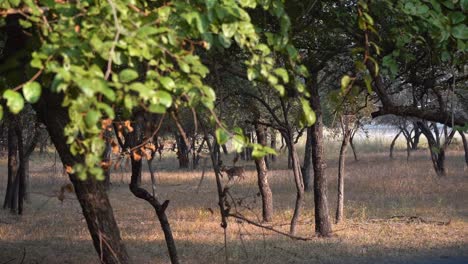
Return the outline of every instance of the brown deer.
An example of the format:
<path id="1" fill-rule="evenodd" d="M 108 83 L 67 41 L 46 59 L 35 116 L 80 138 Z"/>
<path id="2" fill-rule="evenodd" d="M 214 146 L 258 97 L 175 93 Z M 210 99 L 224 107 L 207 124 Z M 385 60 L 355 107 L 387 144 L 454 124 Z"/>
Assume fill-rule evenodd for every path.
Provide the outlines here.
<path id="1" fill-rule="evenodd" d="M 220 170 L 221 172 L 225 172 L 228 177 L 228 178 L 230 181 L 234 179 L 234 177 L 238 177 L 241 179 L 245 179 L 245 171 L 243 167 L 238 166 L 234 166 L 230 168 L 228 168 L 224 166 L 222 166 Z"/>

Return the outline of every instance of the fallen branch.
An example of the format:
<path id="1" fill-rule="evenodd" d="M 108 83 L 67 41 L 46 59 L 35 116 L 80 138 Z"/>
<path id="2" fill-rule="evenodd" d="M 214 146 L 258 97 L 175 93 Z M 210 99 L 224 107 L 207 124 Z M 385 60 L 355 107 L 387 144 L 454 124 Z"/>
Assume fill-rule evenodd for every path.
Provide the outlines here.
<path id="1" fill-rule="evenodd" d="M 289 234 L 289 233 L 278 230 L 270 226 L 263 225 L 248 219 L 238 214 L 228 214 L 229 217 L 233 217 L 240 220 L 247 222 L 247 223 L 255 226 L 261 228 L 280 234 L 295 240 L 308 241 L 315 239 L 312 237 L 303 237 L 292 235 Z"/>
<path id="2" fill-rule="evenodd" d="M 392 216 L 388 218 L 384 219 L 371 219 L 370 222 L 385 222 L 392 221 L 396 222 L 417 223 L 431 224 L 440 225 L 449 225 L 451 222 L 450 218 L 448 221 L 432 220 L 428 220 L 418 216 L 403 216 L 399 215 L 401 216 Z"/>

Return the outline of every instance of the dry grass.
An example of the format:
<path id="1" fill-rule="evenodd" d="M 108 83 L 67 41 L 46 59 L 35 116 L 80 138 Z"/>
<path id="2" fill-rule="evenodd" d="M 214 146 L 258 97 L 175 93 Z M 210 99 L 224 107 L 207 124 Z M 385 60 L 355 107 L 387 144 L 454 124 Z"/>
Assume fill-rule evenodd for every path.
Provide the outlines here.
<path id="1" fill-rule="evenodd" d="M 447 158 L 448 176 L 442 179 L 436 177 L 426 151 L 417 151 L 407 163 L 404 151 L 397 152 L 396 159 L 389 161 L 388 153 L 359 143 L 359 147 L 366 150 L 359 162 L 353 162 L 350 152 L 347 166 L 345 223 L 333 226 L 335 236 L 329 239 L 314 238 L 306 242 L 292 240 L 230 219 L 228 233 L 228 248 L 230 263 L 413 263 L 420 260 L 460 257 L 464 260 L 468 259 L 468 176 L 464 166 L 462 152 L 455 150 L 450 151 Z M 71 195 L 62 203 L 53 195 L 67 179 L 58 172 L 54 174 L 52 157 L 34 157 L 31 168 L 33 192 L 32 200 L 27 206 L 25 216 L 18 217 L 0 209 L 0 264 L 15 258 L 11 263 L 19 263 L 25 251 L 25 263 L 98 263 L 79 205 L 75 198 Z M 167 213 L 171 222 L 182 263 L 224 263 L 223 237 L 217 205 L 217 199 L 213 173 L 208 173 L 198 194 L 195 189 L 200 178 L 200 171 L 195 172 L 174 170 L 175 159 L 170 157 L 155 165 L 159 168 L 158 179 L 158 193 L 161 198 L 171 200 Z M 134 263 L 169 263 L 163 236 L 153 210 L 148 204 L 133 197 L 125 184 L 119 184 L 122 175 L 117 171 L 113 176 L 114 184 L 110 192 L 111 201 L 121 232 Z M 291 172 L 284 170 L 285 158 L 281 157 L 273 172 L 270 180 L 274 196 L 275 218 L 273 224 L 276 228 L 286 231 L 292 214 L 295 195 Z M 244 198 L 239 210 L 254 220 L 260 213 L 260 200 L 257 196 L 256 176 L 252 164 L 246 164 L 250 170 L 245 181 L 236 183 L 231 191 L 235 197 Z M 335 143 L 329 143 L 329 156 L 328 165 L 330 216 L 335 214 L 336 160 L 332 158 L 337 148 Z M 298 234 L 309 237 L 313 236 L 313 202 L 311 194 L 307 194 L 306 205 Z M 448 225 L 390 220 L 390 216 L 418 216 L 425 220 L 450 221 Z M 6 182 L 5 160 L 0 165 L 0 197 L 4 196 Z M 144 181 L 149 189 L 149 178 L 146 172 Z M 128 172 L 122 178 L 128 183 Z"/>

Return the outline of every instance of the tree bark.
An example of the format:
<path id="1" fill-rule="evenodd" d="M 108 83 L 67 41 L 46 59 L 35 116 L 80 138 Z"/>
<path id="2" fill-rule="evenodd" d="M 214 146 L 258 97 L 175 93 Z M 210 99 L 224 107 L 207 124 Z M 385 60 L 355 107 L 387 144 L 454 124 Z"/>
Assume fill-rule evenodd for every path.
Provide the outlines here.
<path id="1" fill-rule="evenodd" d="M 15 189 L 15 180 L 17 176 L 18 166 L 19 161 L 17 156 L 18 146 L 17 138 L 16 133 L 14 127 L 13 121 L 10 117 L 10 124 L 8 128 L 8 163 L 8 172 L 7 187 L 3 207 L 5 209 L 10 208 L 11 210 L 13 205 L 14 207 L 16 203 L 12 203 L 13 198 L 16 194 Z"/>
<path id="2" fill-rule="evenodd" d="M 338 179 L 338 188 L 337 207 L 335 221 L 337 224 L 343 221 L 344 217 L 344 190 L 345 170 L 346 152 L 348 144 L 350 140 L 350 132 L 347 128 L 347 124 L 344 125 L 345 129 L 343 131 L 343 138 L 340 150 L 339 156 Z"/>
<path id="3" fill-rule="evenodd" d="M 276 150 L 277 143 L 276 138 L 276 130 L 273 128 L 271 128 L 270 136 L 271 134 L 270 143 L 270 147 L 275 150 Z M 276 162 L 276 155 L 271 154 L 270 157 L 271 162 Z"/>
<path id="4" fill-rule="evenodd" d="M 312 127 L 308 127 L 310 128 L 307 128 L 307 133 L 305 149 L 303 166 L 302 166 L 301 170 L 304 184 L 304 190 L 309 193 L 312 189 L 312 184 L 311 180 L 312 176 L 312 169 L 313 165 L 312 158 Z"/>
<path id="5" fill-rule="evenodd" d="M 323 135 L 323 126 L 322 113 L 319 93 L 316 85 L 312 85 L 314 83 L 307 84 L 311 95 L 310 103 L 316 114 L 316 121 L 311 130 L 312 140 L 312 156 L 314 171 L 314 192 L 315 214 L 315 232 L 320 236 L 327 237 L 331 235 L 331 225 L 329 217 L 327 179 L 325 173 L 326 164 L 325 163 L 323 153 L 324 144 Z"/>
<path id="6" fill-rule="evenodd" d="M 154 194 L 153 195 L 145 189 L 141 187 L 142 165 L 142 155 L 137 160 L 133 154 L 130 155 L 131 163 L 131 168 L 132 172 L 131 177 L 131 181 L 129 187 L 130 190 L 135 197 L 145 200 L 154 208 L 164 234 L 166 243 L 171 261 L 174 264 L 179 263 L 175 242 L 172 233 L 169 221 L 165 212 L 169 202 L 167 199 L 162 205 Z M 125 135 L 125 147 L 130 149 L 141 144 L 143 139 L 143 116 L 137 113 L 133 127 L 134 128 L 133 132 L 127 133 Z M 184 140 L 182 139 L 182 144 L 186 146 Z M 179 144 L 179 152 L 181 150 Z M 149 170 L 153 170 L 151 166 Z M 188 154 L 187 156 L 187 162 L 188 160 Z"/>
<path id="7" fill-rule="evenodd" d="M 114 218 L 113 210 L 102 182 L 95 180 L 93 176 L 89 175 L 86 180 L 79 180 L 77 176 L 73 174 L 69 174 L 69 178 L 73 184 L 76 195 L 80 204 L 90 233 L 101 263 L 112 264 L 122 264 L 131 263 L 125 247 L 120 236 L 119 228 Z M 52 94 L 44 89 L 40 102 L 34 106 L 41 120 L 46 126 L 53 143 L 58 152 L 63 163 L 69 166 L 72 166 L 77 163 L 84 163 L 83 156 L 73 156 L 70 151 L 63 133 L 65 125 L 69 122 L 67 109 L 61 106 L 62 99 L 60 95 Z"/>
<path id="8" fill-rule="evenodd" d="M 446 175 L 445 160 L 445 151 L 455 133 L 455 130 L 452 130 L 450 134 L 446 136 L 445 141 L 442 145 L 441 142 L 438 128 L 435 123 L 434 129 L 435 139 L 430 128 L 424 123 L 420 121 L 417 122 L 419 128 L 420 128 L 422 133 L 427 139 L 434 169 L 436 173 L 440 178 Z"/>
<path id="9" fill-rule="evenodd" d="M 105 144 L 105 149 L 103 155 L 103 161 L 106 165 L 104 168 L 104 175 L 105 179 L 104 180 L 104 186 L 107 192 L 110 188 L 111 182 L 111 156 L 112 152 L 111 139 L 111 134 L 110 136 L 107 130 L 104 134 Z"/>
<path id="10" fill-rule="evenodd" d="M 468 143 L 465 135 L 463 131 L 459 131 L 460 136 L 461 136 L 464 149 L 465 164 L 465 168 L 468 168 Z"/>
<path id="11" fill-rule="evenodd" d="M 396 142 L 396 141 L 402 132 L 401 129 L 394 138 L 391 143 L 390 148 L 390 153 L 389 155 L 392 160 L 393 158 L 393 156 L 394 146 Z"/>
<path id="12" fill-rule="evenodd" d="M 179 261 L 175 243 L 167 216 L 165 212 L 170 200 L 166 200 L 162 205 L 155 196 L 151 195 L 148 191 L 141 187 L 140 188 L 139 182 L 141 182 L 141 178 L 142 164 L 142 160 L 135 160 L 132 156 L 131 161 L 132 169 L 131 182 L 129 186 L 130 190 L 134 195 L 136 197 L 142 199 L 146 201 L 154 208 L 164 234 L 167 248 L 168 248 L 169 256 L 172 264 L 176 264 L 180 262 Z"/>
<path id="13" fill-rule="evenodd" d="M 17 179 L 18 179 L 18 195 L 17 199 L 18 207 L 18 214 L 21 215 L 23 214 L 23 210 L 25 191 L 25 167 L 24 165 L 26 161 L 25 159 L 24 144 L 22 129 L 22 123 L 20 119 L 19 117 L 15 125 L 15 129 L 17 137 L 18 145 L 18 151 L 19 163 Z"/>
<path id="14" fill-rule="evenodd" d="M 190 163 L 189 156 L 189 151 L 188 147 L 185 142 L 185 141 L 181 135 L 177 135 L 176 138 L 177 145 L 178 149 L 177 153 L 177 157 L 179 161 L 179 168 L 189 168 Z"/>
<path id="15" fill-rule="evenodd" d="M 284 135 L 286 143 L 289 149 L 289 153 L 291 154 L 292 166 L 294 178 L 296 189 L 296 198 L 295 207 L 292 219 L 291 218 L 290 233 L 291 235 L 295 235 L 297 228 L 297 224 L 303 208 L 304 200 L 304 185 L 302 176 L 301 171 L 299 159 L 292 136 L 292 132 L 289 130 L 286 135 Z"/>
<path id="16" fill-rule="evenodd" d="M 260 194 L 262 198 L 262 217 L 264 222 L 268 222 L 272 221 L 273 215 L 273 199 L 271 190 L 268 181 L 268 171 L 266 163 L 265 156 L 259 159 L 255 159 L 256 169 L 257 171 L 258 183 Z M 256 124 L 255 127 L 257 138 L 258 143 L 264 146 L 268 145 L 267 144 L 267 139 L 265 133 L 265 126 L 258 124 Z"/>
<path id="17" fill-rule="evenodd" d="M 354 159 L 355 161 L 359 161 L 357 154 L 357 153 L 354 143 L 354 138 L 355 134 L 357 131 L 357 129 L 355 129 L 352 133 L 350 137 L 349 143 L 350 143 L 351 148 L 353 152 Z"/>

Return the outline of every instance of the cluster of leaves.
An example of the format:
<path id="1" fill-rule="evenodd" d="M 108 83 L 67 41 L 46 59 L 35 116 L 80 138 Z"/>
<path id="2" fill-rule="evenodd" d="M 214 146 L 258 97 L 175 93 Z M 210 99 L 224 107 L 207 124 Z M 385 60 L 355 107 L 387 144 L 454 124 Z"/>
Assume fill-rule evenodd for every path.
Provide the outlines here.
<path id="1" fill-rule="evenodd" d="M 182 107 L 213 109 L 216 95 L 212 88 L 203 82 L 209 71 L 196 51 L 217 48 L 228 48 L 234 42 L 249 55 L 247 62 L 249 80 L 263 79 L 280 93 L 284 95 L 284 85 L 294 82 L 300 94 L 307 96 L 302 85 L 289 77 L 288 71 L 276 65 L 271 51 L 285 53 L 289 58 L 293 73 L 305 74 L 306 70 L 297 63 L 299 55 L 288 39 L 290 23 L 281 0 L 212 0 L 170 1 L 163 3 L 157 1 L 121 0 L 93 1 L 53 1 L 11 0 L 0 4 L 2 9 L 14 8 L 21 10 L 25 17 L 19 23 L 34 35 L 39 47 L 32 55 L 31 66 L 39 70 L 33 78 L 15 89 L 7 89 L 2 93 L 10 112 L 17 113 L 23 108 L 24 100 L 34 104 L 39 98 L 43 88 L 64 95 L 63 106 L 67 107 L 70 121 L 64 129 L 72 154 L 85 156 L 85 164 L 76 164 L 73 169 L 83 180 L 89 173 L 101 180 L 103 173 L 100 164 L 104 143 L 102 136 L 101 120 L 115 119 L 117 108 L 129 117 L 136 108 L 159 114 Z M 247 9 L 261 8 L 280 21 L 280 32 L 265 34 L 268 45 L 261 43 L 261 33 L 252 22 Z M 230 135 L 239 148 L 247 145 L 247 141 L 241 138 L 242 133 L 238 131 Z M 304 99 L 304 115 L 311 124 L 313 112 Z M 253 147 L 261 156 L 272 152 L 258 146 Z M 226 133 L 217 133 L 220 144 L 226 140 Z M 36 79 L 42 74 L 41 83 Z M 17 90 L 22 89 L 22 96 Z"/>
<path id="2" fill-rule="evenodd" d="M 398 60 L 402 60 L 408 62 L 416 60 L 413 50 L 415 46 L 432 49 L 434 54 L 438 54 L 438 60 L 444 62 L 449 62 L 455 65 L 457 64 L 464 63 L 464 57 L 459 55 L 465 54 L 468 50 L 467 42 L 468 38 L 467 16 L 468 4 L 468 0 L 449 0 L 439 1 L 433 0 L 427 1 L 412 0 L 408 1 L 397 1 L 397 3 L 389 1 L 379 7 L 384 8 L 392 19 L 392 25 L 387 40 L 394 41 L 393 51 L 385 56 L 382 61 L 382 65 L 386 68 L 389 75 L 395 77 L 399 70 Z M 376 8 L 375 13 L 380 12 Z"/>

